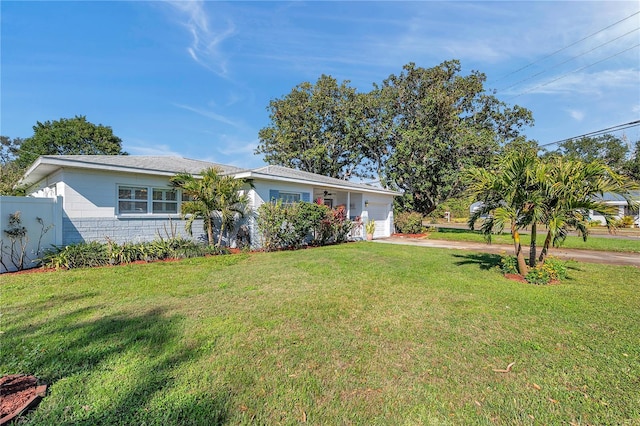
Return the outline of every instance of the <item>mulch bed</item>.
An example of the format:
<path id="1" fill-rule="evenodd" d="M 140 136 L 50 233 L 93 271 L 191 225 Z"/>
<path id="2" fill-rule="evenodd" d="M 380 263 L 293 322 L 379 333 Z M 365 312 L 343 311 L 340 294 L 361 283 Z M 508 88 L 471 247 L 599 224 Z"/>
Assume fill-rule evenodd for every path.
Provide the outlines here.
<path id="1" fill-rule="evenodd" d="M 0 425 L 4 425 L 8 423 L 24 412 L 36 406 L 46 394 L 47 385 L 39 385 L 37 377 L 29 375 L 16 374 L 14 375 L 8 375 L 0 378 Z"/>

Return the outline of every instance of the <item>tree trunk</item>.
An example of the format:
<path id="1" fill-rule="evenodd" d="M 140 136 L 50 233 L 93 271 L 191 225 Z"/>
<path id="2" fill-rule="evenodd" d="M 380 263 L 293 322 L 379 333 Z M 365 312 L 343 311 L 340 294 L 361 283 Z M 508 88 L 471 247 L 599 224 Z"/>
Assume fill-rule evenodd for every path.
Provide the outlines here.
<path id="1" fill-rule="evenodd" d="M 527 275 L 528 270 L 522 249 L 519 232 L 516 229 L 512 230 L 512 234 L 514 241 L 515 250 L 517 261 L 518 268 L 518 272 L 523 276 Z"/>
<path id="2" fill-rule="evenodd" d="M 531 232 L 530 250 L 529 257 L 529 266 L 531 267 L 535 267 L 536 265 L 536 250 L 537 228 L 537 224 L 535 221 L 532 223 Z"/>
<path id="3" fill-rule="evenodd" d="M 548 232 L 546 236 L 544 244 L 540 254 L 539 261 L 540 263 L 544 263 L 545 260 L 548 252 L 549 247 L 551 243 L 552 236 L 551 235 L 551 231 L 548 231 Z"/>
<path id="4" fill-rule="evenodd" d="M 210 216 L 206 219 L 206 223 L 208 242 L 209 246 L 213 246 L 215 244 L 214 240 L 213 231 L 213 220 Z"/>
<path id="5" fill-rule="evenodd" d="M 218 248 L 222 247 L 222 243 L 223 235 L 225 227 L 224 224 L 224 220 L 221 220 L 220 235 L 219 234 L 218 244 Z"/>

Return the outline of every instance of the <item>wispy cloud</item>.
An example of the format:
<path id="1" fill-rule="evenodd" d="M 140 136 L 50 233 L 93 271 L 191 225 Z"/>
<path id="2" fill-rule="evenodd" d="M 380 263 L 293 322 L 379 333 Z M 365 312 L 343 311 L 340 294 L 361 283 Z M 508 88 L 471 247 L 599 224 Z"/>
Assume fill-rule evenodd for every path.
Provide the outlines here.
<path id="1" fill-rule="evenodd" d="M 242 123 L 231 119 L 215 112 L 193 107 L 187 105 L 179 104 L 173 104 L 177 107 L 185 110 L 190 111 L 207 118 L 232 126 L 236 128 L 243 128 Z"/>
<path id="2" fill-rule="evenodd" d="M 640 86 L 640 73 L 638 69 L 626 68 L 628 69 L 608 70 L 590 73 L 586 72 L 567 73 L 567 74 L 548 79 L 544 82 L 533 83 L 528 87 L 518 90 L 515 96 L 523 94 L 551 94 L 570 93 L 593 94 L 600 94 L 609 90 L 632 89 Z"/>
<path id="3" fill-rule="evenodd" d="M 580 122 L 584 119 L 585 114 L 584 112 L 579 110 L 569 109 L 567 111 L 572 118 L 577 121 Z"/>
<path id="4" fill-rule="evenodd" d="M 235 34 L 235 26 L 232 21 L 227 20 L 225 28 L 214 28 L 211 22 L 203 1 L 168 1 L 167 3 L 177 10 L 179 15 L 179 21 L 187 30 L 191 34 L 192 40 L 191 45 L 187 47 L 187 52 L 194 61 L 220 76 L 226 77 L 228 73 L 227 60 L 220 47 L 224 40 Z"/>
<path id="5" fill-rule="evenodd" d="M 127 143 L 124 147 L 127 152 L 132 155 L 144 155 L 167 156 L 183 156 L 183 154 L 176 151 L 171 147 L 167 145 L 159 145 L 140 140 L 133 140 L 132 143 Z"/>

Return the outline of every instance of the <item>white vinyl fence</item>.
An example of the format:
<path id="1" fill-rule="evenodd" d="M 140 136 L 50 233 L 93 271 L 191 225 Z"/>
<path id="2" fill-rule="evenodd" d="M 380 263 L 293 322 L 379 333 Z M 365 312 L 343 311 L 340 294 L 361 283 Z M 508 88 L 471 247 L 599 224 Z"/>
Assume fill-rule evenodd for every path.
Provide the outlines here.
<path id="1" fill-rule="evenodd" d="M 0 273 L 11 272 L 35 267 L 45 250 L 50 248 L 54 245 L 62 245 L 62 198 L 45 198 L 0 196 Z"/>

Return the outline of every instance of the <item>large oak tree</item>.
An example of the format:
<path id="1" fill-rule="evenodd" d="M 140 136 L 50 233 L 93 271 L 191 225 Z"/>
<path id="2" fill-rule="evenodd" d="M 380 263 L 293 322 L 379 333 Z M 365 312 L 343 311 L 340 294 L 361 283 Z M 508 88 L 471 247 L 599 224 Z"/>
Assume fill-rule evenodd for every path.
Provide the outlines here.
<path id="1" fill-rule="evenodd" d="M 88 121 L 85 116 L 77 116 L 70 119 L 63 118 L 55 121 L 38 122 L 33 128 L 34 132 L 33 136 L 24 140 L 17 153 L 17 165 L 23 169 L 28 167 L 41 155 L 127 155 L 122 149 L 122 141 L 119 137 L 115 136 L 110 126 L 96 125 Z"/>
<path id="2" fill-rule="evenodd" d="M 402 208 L 426 214 L 432 211 L 441 203 L 463 190 L 459 174 L 464 167 L 488 165 L 504 144 L 521 139 L 520 130 L 533 122 L 530 111 L 517 106 L 509 107 L 484 89 L 485 75 L 475 71 L 466 76 L 461 75 L 460 62 L 452 60 L 431 68 L 421 68 L 412 63 L 405 66 L 399 75 L 392 75 L 367 93 L 359 93 L 345 82 L 340 84 L 330 76 L 322 75 L 315 84 L 304 82 L 283 98 L 272 100 L 269 106 L 271 124 L 259 131 L 260 143 L 255 153 L 264 154 L 267 162 L 348 180 L 355 176 L 378 178 L 384 187 L 403 191 L 405 195 L 399 202 Z"/>

